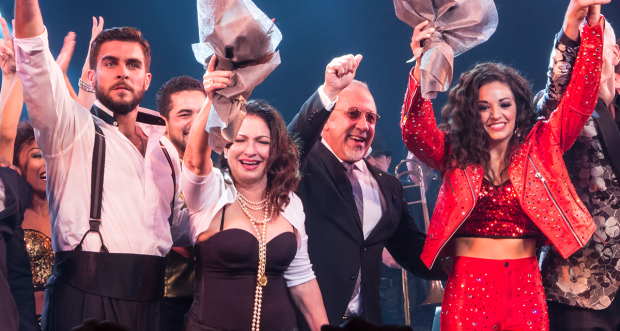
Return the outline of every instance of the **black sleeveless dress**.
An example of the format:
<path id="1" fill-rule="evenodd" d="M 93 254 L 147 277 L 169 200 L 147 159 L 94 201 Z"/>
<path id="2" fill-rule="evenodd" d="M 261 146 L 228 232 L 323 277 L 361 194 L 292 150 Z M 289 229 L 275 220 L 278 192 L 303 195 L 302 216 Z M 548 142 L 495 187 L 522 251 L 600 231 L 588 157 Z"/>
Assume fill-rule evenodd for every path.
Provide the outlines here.
<path id="1" fill-rule="evenodd" d="M 195 245 L 197 264 L 194 301 L 186 319 L 186 330 L 251 330 L 252 323 L 259 257 L 258 241 L 254 235 L 242 229 L 231 229 L 223 230 L 223 216 L 220 231 L 207 240 Z M 260 330 L 278 330 L 287 331 L 296 330 L 296 318 L 291 302 L 288 297 L 283 274 L 295 257 L 297 249 L 296 234 L 286 231 L 267 242 L 266 273 L 269 282 L 263 289 L 260 323 Z"/>

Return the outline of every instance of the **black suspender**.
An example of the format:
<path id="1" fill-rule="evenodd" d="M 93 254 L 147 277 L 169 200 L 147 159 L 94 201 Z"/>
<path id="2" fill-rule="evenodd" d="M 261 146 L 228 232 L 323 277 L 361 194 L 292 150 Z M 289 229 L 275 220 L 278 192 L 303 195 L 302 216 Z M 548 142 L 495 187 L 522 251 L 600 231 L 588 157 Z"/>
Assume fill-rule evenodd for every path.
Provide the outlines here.
<path id="1" fill-rule="evenodd" d="M 83 236 L 80 242 L 75 249 L 77 251 L 82 251 L 82 244 L 88 233 L 95 232 L 99 235 L 102 245 L 101 244 L 100 252 L 108 253 L 109 251 L 105 245 L 99 229 L 101 224 L 102 195 L 103 189 L 106 144 L 104 135 L 101 129 L 95 122 L 95 137 L 92 164 L 91 187 L 90 216 L 89 220 L 90 228 Z"/>
<path id="2" fill-rule="evenodd" d="M 83 236 L 80 242 L 74 250 L 81 251 L 83 242 L 89 232 L 95 232 L 99 235 L 102 245 L 99 252 L 109 252 L 104 243 L 100 230 L 101 220 L 102 198 L 106 147 L 105 136 L 100 127 L 95 123 L 95 137 L 92 164 L 91 187 L 90 217 L 89 220 L 90 228 Z M 173 197 L 170 205 L 171 211 L 168 219 L 170 227 L 172 226 L 174 210 L 174 204 L 177 190 L 176 175 L 171 158 L 166 148 L 160 141 L 160 145 L 165 156 L 171 168 L 173 184 Z M 90 112 L 95 116 L 99 117 L 104 115 L 111 116 L 100 110 L 94 105 Z"/>
<path id="3" fill-rule="evenodd" d="M 173 186 L 173 196 L 172 200 L 170 204 L 171 211 L 170 215 L 168 219 L 170 227 L 171 225 L 172 227 L 174 209 L 174 205 L 177 188 L 176 181 L 176 176 L 173 164 L 170 156 L 167 150 L 161 141 L 159 143 L 166 158 L 170 166 L 172 174 Z"/>

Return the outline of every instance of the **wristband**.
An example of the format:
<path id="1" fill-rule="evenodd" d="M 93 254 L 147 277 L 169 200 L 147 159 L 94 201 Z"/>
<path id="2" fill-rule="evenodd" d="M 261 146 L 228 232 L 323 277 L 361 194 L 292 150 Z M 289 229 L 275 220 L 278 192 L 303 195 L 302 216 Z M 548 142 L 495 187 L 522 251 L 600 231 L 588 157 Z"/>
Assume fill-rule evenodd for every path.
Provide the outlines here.
<path id="1" fill-rule="evenodd" d="M 79 88 L 85 91 L 90 93 L 94 93 L 96 92 L 91 85 L 85 82 L 80 78 L 78 84 Z"/>

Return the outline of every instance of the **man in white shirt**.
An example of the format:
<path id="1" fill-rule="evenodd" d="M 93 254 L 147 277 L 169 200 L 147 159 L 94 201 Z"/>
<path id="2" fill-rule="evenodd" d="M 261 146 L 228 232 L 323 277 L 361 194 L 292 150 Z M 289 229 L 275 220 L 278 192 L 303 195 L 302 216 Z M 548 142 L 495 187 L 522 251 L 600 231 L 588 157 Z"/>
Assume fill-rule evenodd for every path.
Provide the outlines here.
<path id="1" fill-rule="evenodd" d="M 325 82 L 311 98 L 303 105 L 299 113 L 288 126 L 289 131 L 301 141 L 301 167 L 302 179 L 296 192 L 303 202 L 306 219 L 305 225 L 308 236 L 308 251 L 323 298 L 330 325 L 339 325 L 345 320 L 355 317 L 360 317 L 374 324 L 382 324 L 379 290 L 381 273 L 382 250 L 385 246 L 398 263 L 420 277 L 434 279 L 448 277 L 440 267 L 429 271 L 419 258 L 425 241 L 425 235 L 419 231 L 409 213 L 403 198 L 402 186 L 396 178 L 372 166 L 364 158 L 373 140 L 376 122 L 379 118 L 374 100 L 366 84 L 353 79 L 362 56 L 347 55 L 333 60 L 326 68 Z M 298 318 L 300 329 L 308 329 L 302 319 Z"/>
<path id="2" fill-rule="evenodd" d="M 156 96 L 158 113 L 166 120 L 166 136 L 175 147 L 182 162 L 187 143 L 187 138 L 195 117 L 200 111 L 207 97 L 203 84 L 196 79 L 186 76 L 180 76 L 169 79 L 159 90 Z M 166 256 L 165 293 L 161 313 L 161 331 L 170 331 L 183 330 L 184 317 L 191 307 L 193 300 L 196 259 L 192 247 L 174 247 Z"/>
<path id="3" fill-rule="evenodd" d="M 15 47 L 18 74 L 22 80 L 25 101 L 47 168 L 47 186 L 52 232 L 52 244 L 56 254 L 56 263 L 46 289 L 46 298 L 42 318 L 43 330 L 69 330 L 90 318 L 116 322 L 132 330 L 159 330 L 158 311 L 164 291 L 165 256 L 173 245 L 189 246 L 187 214 L 179 211 L 183 203 L 179 196 L 179 160 L 175 147 L 164 137 L 165 122 L 156 112 L 138 111 L 138 106 L 150 83 L 150 49 L 140 32 L 133 28 L 115 28 L 101 32 L 91 44 L 89 82 L 96 94 L 97 100 L 90 112 L 72 99 L 65 85 L 62 73 L 49 51 L 47 35 L 37 0 L 16 0 Z"/>

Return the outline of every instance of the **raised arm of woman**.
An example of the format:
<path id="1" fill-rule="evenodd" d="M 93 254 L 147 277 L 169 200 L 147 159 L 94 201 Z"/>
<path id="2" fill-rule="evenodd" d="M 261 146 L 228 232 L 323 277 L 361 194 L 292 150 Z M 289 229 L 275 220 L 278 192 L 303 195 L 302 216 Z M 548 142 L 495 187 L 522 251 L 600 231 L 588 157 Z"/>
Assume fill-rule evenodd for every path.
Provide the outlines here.
<path id="1" fill-rule="evenodd" d="M 214 54 L 209 63 L 207 71 L 204 76 L 204 86 L 208 97 L 205 101 L 202 108 L 193 123 L 188 136 L 188 141 L 184 155 L 184 163 L 187 169 L 200 176 L 206 176 L 212 171 L 212 163 L 210 159 L 211 149 L 208 144 L 209 140 L 209 134 L 205 129 L 212 105 L 212 102 L 215 90 L 224 88 L 231 84 L 230 77 L 231 71 L 216 71 L 215 67 L 217 59 Z"/>
<path id="2" fill-rule="evenodd" d="M 23 100 L 22 85 L 20 80 L 15 71 L 16 66 L 13 47 L 7 23 L 4 18 L 0 18 L 0 23 L 2 27 L 3 34 L 8 40 L 0 39 L 0 68 L 2 72 L 2 82 L 0 96 L 0 112 L 1 116 L 0 123 L 0 156 L 5 158 L 8 162 L 12 162 L 13 158 L 15 135 L 16 137 L 17 127 L 23 106 Z"/>
<path id="3" fill-rule="evenodd" d="M 420 66 L 422 49 L 420 42 L 429 37 L 434 28 L 428 28 L 428 22 L 424 22 L 415 27 L 412 39 L 411 46 L 414 56 L 419 56 L 416 66 L 412 70 L 409 76 L 409 82 L 402 110 L 401 119 L 401 129 L 403 139 L 408 150 L 415 154 L 420 160 L 433 168 L 440 170 L 443 165 L 443 161 L 445 156 L 445 133 L 438 128 L 435 117 L 431 101 L 422 97 L 420 86 Z"/>
<path id="4" fill-rule="evenodd" d="M 81 80 L 78 96 L 78 101 L 85 109 L 90 109 L 94 103 L 96 99 L 95 93 L 93 92 L 93 88 L 89 83 L 88 76 L 88 72 L 90 69 L 90 49 L 93 41 L 98 34 L 102 31 L 104 24 L 104 19 L 100 16 L 98 21 L 96 17 L 93 17 L 93 25 L 91 35 L 91 39 L 89 43 L 89 47 L 86 59 L 82 69 L 80 80 Z"/>

